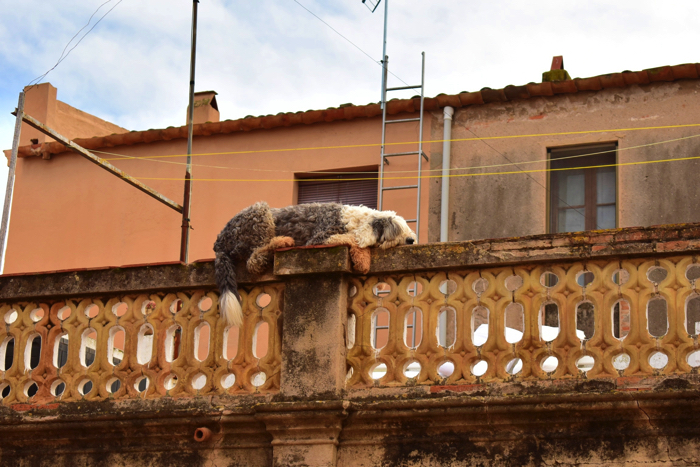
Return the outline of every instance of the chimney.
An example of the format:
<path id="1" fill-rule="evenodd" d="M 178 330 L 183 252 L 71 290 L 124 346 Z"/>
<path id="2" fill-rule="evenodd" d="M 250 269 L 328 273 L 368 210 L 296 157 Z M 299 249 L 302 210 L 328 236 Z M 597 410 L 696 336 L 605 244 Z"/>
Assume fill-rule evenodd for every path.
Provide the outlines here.
<path id="1" fill-rule="evenodd" d="M 554 56 L 552 61 L 551 70 L 543 73 L 542 78 L 542 82 L 551 82 L 571 80 L 571 78 L 567 71 L 564 68 L 563 60 L 563 56 Z"/>
<path id="2" fill-rule="evenodd" d="M 194 124 L 206 123 L 207 122 L 220 122 L 220 116 L 216 99 L 217 92 L 213 91 L 204 91 L 194 93 L 194 109 L 193 118 Z M 189 105 L 187 111 L 187 115 L 189 115 Z M 186 117 L 186 125 L 188 122 L 188 117 Z"/>

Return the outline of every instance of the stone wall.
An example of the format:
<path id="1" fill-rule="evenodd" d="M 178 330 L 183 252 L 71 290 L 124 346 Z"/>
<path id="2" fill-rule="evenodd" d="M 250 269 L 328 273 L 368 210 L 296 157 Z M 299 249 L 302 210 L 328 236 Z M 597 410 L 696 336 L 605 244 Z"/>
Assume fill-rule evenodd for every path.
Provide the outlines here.
<path id="1" fill-rule="evenodd" d="M 603 465 L 686 465 L 700 462 L 699 352 L 700 308 L 700 224 L 401 247 L 372 253 L 372 269 L 366 277 L 352 272 L 345 246 L 277 251 L 273 272 L 257 278 L 240 271 L 245 318 L 241 329 L 227 328 L 219 318 L 212 262 L 0 276 L 0 314 L 6 325 L 0 332 L 0 464 L 13 466 L 54 465 L 419 466 L 582 464 Z"/>

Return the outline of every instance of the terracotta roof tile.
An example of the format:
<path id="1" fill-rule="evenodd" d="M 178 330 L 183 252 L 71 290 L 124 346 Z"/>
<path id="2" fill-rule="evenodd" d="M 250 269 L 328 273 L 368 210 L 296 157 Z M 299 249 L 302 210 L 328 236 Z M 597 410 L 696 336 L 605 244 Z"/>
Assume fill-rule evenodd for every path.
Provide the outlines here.
<path id="1" fill-rule="evenodd" d="M 424 109 L 429 112 L 445 106 L 451 106 L 457 108 L 499 102 L 515 101 L 525 99 L 588 91 L 595 91 L 660 82 L 700 78 L 700 63 L 673 65 L 638 71 L 627 71 L 587 78 L 553 82 L 533 83 L 520 86 L 509 85 L 502 89 L 485 88 L 478 92 L 464 92 L 454 95 L 441 94 L 433 98 L 427 96 L 424 100 Z M 223 134 L 313 123 L 376 117 L 382 115 L 379 103 L 371 103 L 366 105 L 345 104 L 337 108 L 264 116 L 250 116 L 240 119 L 194 125 L 194 135 Z M 96 149 L 166 140 L 181 139 L 187 138 L 187 126 L 129 132 L 101 137 L 75 139 L 76 143 L 88 149 Z M 420 107 L 420 97 L 414 97 L 407 99 L 393 100 L 388 103 L 387 110 L 389 114 L 416 112 Z M 55 154 L 66 152 L 65 146 L 57 142 L 43 143 L 39 150 L 26 146 L 19 148 L 20 157 L 47 154 Z"/>

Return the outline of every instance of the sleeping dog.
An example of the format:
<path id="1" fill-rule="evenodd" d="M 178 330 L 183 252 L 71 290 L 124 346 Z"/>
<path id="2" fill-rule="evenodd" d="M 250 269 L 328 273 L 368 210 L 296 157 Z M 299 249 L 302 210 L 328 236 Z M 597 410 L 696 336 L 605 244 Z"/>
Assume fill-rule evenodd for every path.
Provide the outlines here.
<path id="1" fill-rule="evenodd" d="M 339 244 L 349 246 L 351 259 L 355 269 L 362 273 L 368 273 L 370 266 L 369 247 L 377 246 L 384 249 L 403 244 L 413 244 L 416 240 L 416 235 L 408 226 L 405 220 L 392 211 L 380 211 L 362 206 L 351 206 L 334 203 L 319 203 L 295 205 L 283 208 L 271 208 L 264 202 L 259 202 L 245 209 L 232 218 L 218 236 L 214 245 L 216 282 L 220 291 L 220 310 L 228 325 L 241 326 L 243 318 L 240 296 L 237 289 L 235 265 L 245 260 L 248 271 L 254 274 L 262 274 L 270 261 L 275 249 L 306 245 Z"/>

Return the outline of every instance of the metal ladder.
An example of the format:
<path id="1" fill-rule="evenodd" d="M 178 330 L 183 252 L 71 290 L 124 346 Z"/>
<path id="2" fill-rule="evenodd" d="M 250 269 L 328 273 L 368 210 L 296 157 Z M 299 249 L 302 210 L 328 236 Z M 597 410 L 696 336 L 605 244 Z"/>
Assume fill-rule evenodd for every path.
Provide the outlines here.
<path id="1" fill-rule="evenodd" d="M 420 85 L 406 86 L 387 88 L 388 68 L 388 56 L 384 56 L 382 100 L 382 127 L 381 150 L 379 181 L 379 210 L 383 210 L 384 191 L 415 189 L 417 191 L 416 202 L 416 215 L 414 219 L 405 218 L 407 223 L 415 223 L 415 230 L 417 237 L 417 244 L 420 240 L 420 219 L 421 185 L 422 157 L 428 162 L 428 158 L 423 149 L 423 129 L 424 95 L 425 52 L 422 52 L 422 60 L 421 81 Z M 387 120 L 387 92 L 411 89 L 417 89 L 420 88 L 420 109 L 418 118 L 414 118 Z M 387 125 L 392 124 L 409 123 L 411 122 L 419 122 L 419 132 L 418 147 L 417 151 L 413 151 L 393 153 L 386 153 L 386 133 Z M 384 187 L 384 164 L 389 165 L 389 157 L 402 157 L 404 156 L 417 156 L 418 162 L 418 166 L 416 180 L 416 184 Z"/>

